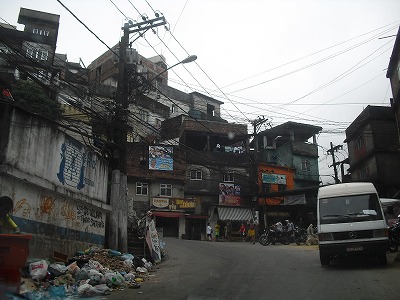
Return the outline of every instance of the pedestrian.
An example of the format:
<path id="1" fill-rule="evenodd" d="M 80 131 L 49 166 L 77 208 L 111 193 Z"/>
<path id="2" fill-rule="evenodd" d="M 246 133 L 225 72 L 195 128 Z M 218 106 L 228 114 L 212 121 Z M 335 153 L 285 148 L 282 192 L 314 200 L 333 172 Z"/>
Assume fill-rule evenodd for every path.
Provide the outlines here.
<path id="1" fill-rule="evenodd" d="M 246 229 L 246 227 L 244 223 L 242 223 L 240 229 L 239 228 L 239 233 L 243 236 L 244 240 L 242 241 L 245 241 Z"/>
<path id="2" fill-rule="evenodd" d="M 220 225 L 217 223 L 215 226 L 215 240 L 217 241 L 219 240 L 220 232 Z"/>
<path id="3" fill-rule="evenodd" d="M 19 233 L 20 233 L 20 231 L 18 227 L 14 222 L 10 216 L 11 213 L 13 209 L 13 202 L 11 198 L 4 196 L 0 198 L 0 233 L 6 234 Z"/>
<path id="4" fill-rule="evenodd" d="M 207 226 L 206 230 L 207 238 L 209 241 L 212 241 L 212 231 L 213 231 L 210 225 L 210 223 L 208 223 Z"/>
<path id="5" fill-rule="evenodd" d="M 249 230 L 248 228 L 247 236 L 245 240 L 246 241 L 248 237 L 250 237 L 252 241 L 253 244 L 255 244 L 255 226 L 253 222 L 251 221 L 249 225 Z"/>

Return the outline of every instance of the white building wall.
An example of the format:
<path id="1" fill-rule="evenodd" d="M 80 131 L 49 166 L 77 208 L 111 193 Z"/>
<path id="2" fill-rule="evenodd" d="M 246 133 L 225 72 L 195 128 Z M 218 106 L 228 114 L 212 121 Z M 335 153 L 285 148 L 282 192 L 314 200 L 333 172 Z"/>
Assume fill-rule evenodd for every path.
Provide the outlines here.
<path id="1" fill-rule="evenodd" d="M 13 218 L 23 232 L 33 235 L 29 255 L 39 257 L 51 257 L 52 251 L 71 254 L 90 245 L 104 246 L 105 238 L 106 216 L 111 207 L 106 204 L 107 190 L 108 163 L 87 147 L 63 133 L 53 123 L 28 113 L 23 113 L 14 109 L 11 114 L 9 132 L 3 132 L 3 161 L 0 167 L 0 196 L 8 196 L 14 201 Z"/>

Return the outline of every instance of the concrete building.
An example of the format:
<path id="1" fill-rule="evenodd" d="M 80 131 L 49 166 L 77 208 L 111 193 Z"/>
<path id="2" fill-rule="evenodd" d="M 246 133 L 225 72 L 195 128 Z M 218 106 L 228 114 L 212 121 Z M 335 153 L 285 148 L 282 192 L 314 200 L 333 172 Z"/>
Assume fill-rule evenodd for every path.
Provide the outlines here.
<path id="1" fill-rule="evenodd" d="M 320 182 L 318 162 L 318 147 L 316 139 L 316 135 L 322 130 L 322 127 L 294 122 L 287 122 L 258 133 L 258 152 L 257 156 L 258 170 L 257 178 L 258 186 L 258 203 L 264 215 L 264 225 L 268 225 L 278 220 L 290 219 L 295 222 L 301 217 L 305 221 L 312 223 L 315 217 L 316 201 L 317 193 Z"/>
<path id="2" fill-rule="evenodd" d="M 398 150 L 398 138 L 396 120 L 391 107 L 367 106 L 346 130 L 346 142 L 348 146 L 350 171 L 351 181 L 368 181 L 373 182 L 380 196 L 386 198 L 395 198 L 400 195 L 400 158 Z"/>
<path id="3" fill-rule="evenodd" d="M 386 77 L 390 79 L 391 88 L 393 97 L 391 100 L 391 105 L 393 109 L 395 115 L 397 127 L 398 143 L 399 144 L 397 148 L 400 149 L 400 26 L 397 34 L 396 39 L 390 59 L 387 71 Z"/>

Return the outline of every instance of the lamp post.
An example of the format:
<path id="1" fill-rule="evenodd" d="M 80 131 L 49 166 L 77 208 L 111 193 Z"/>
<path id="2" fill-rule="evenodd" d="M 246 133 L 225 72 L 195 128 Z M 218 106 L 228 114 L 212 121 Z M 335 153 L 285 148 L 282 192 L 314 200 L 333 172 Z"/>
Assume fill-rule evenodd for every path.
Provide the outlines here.
<path id="1" fill-rule="evenodd" d="M 150 83 L 152 82 L 171 69 L 178 65 L 183 64 L 189 63 L 194 61 L 198 58 L 197 57 L 196 55 L 191 55 L 189 56 L 181 61 L 180 61 L 173 65 L 167 68 L 160 73 L 158 74 L 154 77 L 152 79 L 150 82 Z"/>

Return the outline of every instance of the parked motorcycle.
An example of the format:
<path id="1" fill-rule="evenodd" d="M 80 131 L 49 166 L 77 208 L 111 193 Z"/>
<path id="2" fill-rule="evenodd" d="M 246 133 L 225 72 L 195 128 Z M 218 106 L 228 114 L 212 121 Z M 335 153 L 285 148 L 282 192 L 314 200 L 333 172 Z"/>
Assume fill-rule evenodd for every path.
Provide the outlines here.
<path id="1" fill-rule="evenodd" d="M 278 242 L 282 244 L 286 245 L 290 244 L 290 239 L 286 233 L 287 232 L 279 232 L 275 230 L 273 226 L 270 226 L 264 233 L 260 235 L 259 239 L 259 243 L 264 246 L 271 244 L 275 245 L 274 244 Z"/>
<path id="2" fill-rule="evenodd" d="M 300 245 L 302 243 L 306 243 L 308 237 L 307 230 L 303 228 L 296 226 L 294 229 L 294 242 L 298 245 Z"/>
<path id="3" fill-rule="evenodd" d="M 389 227 L 388 231 L 389 245 L 389 250 L 390 252 L 394 252 L 398 251 L 398 247 L 400 243 L 400 223 L 399 221 Z"/>

